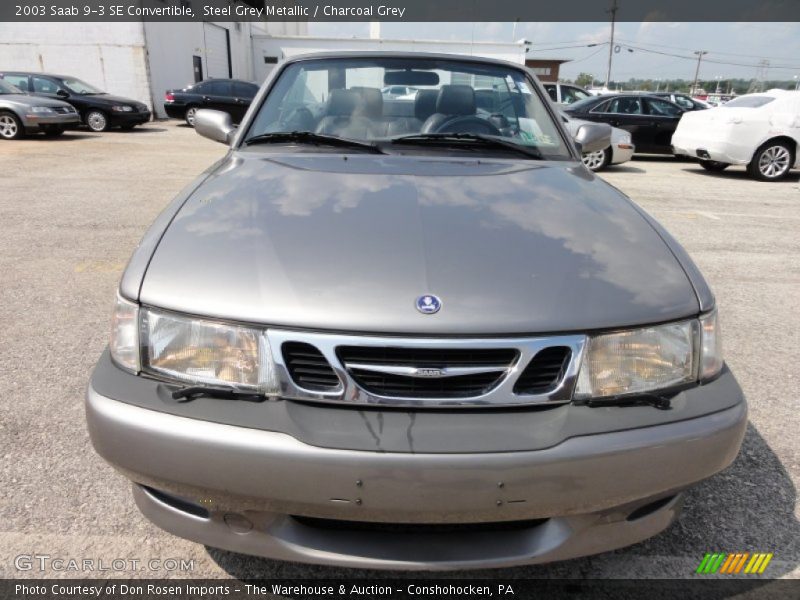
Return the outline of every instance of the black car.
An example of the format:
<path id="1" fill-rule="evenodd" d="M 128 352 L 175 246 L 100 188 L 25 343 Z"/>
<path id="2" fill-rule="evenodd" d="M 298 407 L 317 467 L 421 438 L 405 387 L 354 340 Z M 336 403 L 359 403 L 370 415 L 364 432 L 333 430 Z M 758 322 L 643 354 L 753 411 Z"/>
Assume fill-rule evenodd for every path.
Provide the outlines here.
<path id="1" fill-rule="evenodd" d="M 26 92 L 45 97 L 63 100 L 70 104 L 78 111 L 82 122 L 95 132 L 101 132 L 113 127 L 120 127 L 127 130 L 150 120 L 152 113 L 146 104 L 128 98 L 112 95 L 74 77 L 42 73 L 20 72 L 1 72 L 0 77 Z"/>
<path id="2" fill-rule="evenodd" d="M 672 92 L 653 92 L 650 95 L 670 101 L 678 105 L 686 111 L 703 110 L 709 108 L 709 105 L 693 98 L 687 94 Z"/>
<path id="3" fill-rule="evenodd" d="M 205 108 L 223 111 L 230 114 L 234 123 L 239 123 L 244 116 L 250 104 L 258 91 L 259 87 L 251 82 L 232 79 L 213 79 L 196 83 L 179 90 L 168 90 L 165 94 L 164 109 L 168 116 L 172 118 L 184 119 L 189 126 L 194 126 L 195 113 L 198 109 Z"/>
<path id="4" fill-rule="evenodd" d="M 592 121 L 607 123 L 615 127 L 629 131 L 637 153 L 656 154 L 672 154 L 671 138 L 684 111 L 679 105 L 649 94 L 608 94 L 588 98 L 567 106 L 563 109 L 571 117 Z"/>

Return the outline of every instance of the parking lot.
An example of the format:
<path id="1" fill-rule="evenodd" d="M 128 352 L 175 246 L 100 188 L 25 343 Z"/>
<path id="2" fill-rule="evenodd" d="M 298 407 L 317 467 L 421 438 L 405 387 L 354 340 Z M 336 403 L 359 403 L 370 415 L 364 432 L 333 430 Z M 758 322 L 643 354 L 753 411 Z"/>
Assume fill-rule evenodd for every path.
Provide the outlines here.
<path id="1" fill-rule="evenodd" d="M 199 137 L 185 125 L 169 121 L 151 123 L 134 131 L 99 134 L 72 132 L 51 141 L 38 136 L 19 142 L 0 143 L 0 332 L 0 443 L 3 458 L 0 470 L 0 577 L 80 576 L 34 563 L 30 570 L 19 571 L 14 562 L 18 555 L 46 555 L 53 558 L 102 561 L 105 566 L 121 558 L 126 567 L 93 574 L 100 577 L 303 577 L 380 576 L 384 574 L 274 562 L 209 549 L 162 532 L 143 518 L 134 505 L 127 482 L 93 452 L 84 423 L 83 394 L 91 369 L 106 343 L 115 288 L 126 261 L 144 231 L 175 193 L 226 152 L 224 147 Z M 769 576 L 800 577 L 800 529 L 796 487 L 800 481 L 800 448 L 797 444 L 800 328 L 800 181 L 797 171 L 780 183 L 759 183 L 747 177 L 742 167 L 711 175 L 692 162 L 659 157 L 634 160 L 601 174 L 661 221 L 692 255 L 714 289 L 722 313 L 726 358 L 749 400 L 751 421 L 741 454 L 732 467 L 688 493 L 682 520 L 660 536 L 624 550 L 557 564 L 484 573 L 488 577 L 691 578 L 705 552 L 773 552 Z M 175 570 L 167 559 L 191 561 L 191 568 Z"/>

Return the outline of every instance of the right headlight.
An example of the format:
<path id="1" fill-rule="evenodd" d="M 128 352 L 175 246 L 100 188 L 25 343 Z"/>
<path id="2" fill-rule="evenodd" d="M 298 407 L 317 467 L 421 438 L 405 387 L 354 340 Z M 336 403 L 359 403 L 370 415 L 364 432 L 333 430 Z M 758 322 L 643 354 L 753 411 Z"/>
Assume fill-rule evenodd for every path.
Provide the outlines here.
<path id="1" fill-rule="evenodd" d="M 715 311 L 696 319 L 593 336 L 588 339 L 574 396 L 578 399 L 605 397 L 651 392 L 714 377 L 722 368 L 723 363 L 717 315 Z"/>

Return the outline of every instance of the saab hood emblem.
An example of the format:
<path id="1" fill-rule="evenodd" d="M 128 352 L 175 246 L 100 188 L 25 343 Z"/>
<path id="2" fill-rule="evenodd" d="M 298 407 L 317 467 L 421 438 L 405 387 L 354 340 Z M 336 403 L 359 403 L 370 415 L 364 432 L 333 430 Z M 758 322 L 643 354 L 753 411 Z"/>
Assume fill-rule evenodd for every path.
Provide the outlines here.
<path id="1" fill-rule="evenodd" d="M 418 311 L 424 314 L 432 314 L 436 313 L 441 309 L 442 303 L 438 297 L 434 295 L 424 295 L 417 298 L 416 303 L 416 307 Z"/>

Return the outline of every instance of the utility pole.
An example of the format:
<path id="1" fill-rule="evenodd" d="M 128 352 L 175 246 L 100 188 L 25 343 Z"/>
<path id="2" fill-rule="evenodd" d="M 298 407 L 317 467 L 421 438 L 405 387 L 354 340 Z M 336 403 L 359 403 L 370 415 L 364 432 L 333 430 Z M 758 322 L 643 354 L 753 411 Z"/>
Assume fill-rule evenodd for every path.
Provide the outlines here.
<path id="1" fill-rule="evenodd" d="M 610 84 L 612 61 L 614 46 L 615 23 L 616 13 L 618 9 L 617 0 L 612 0 L 612 4 L 610 10 L 608 11 L 611 15 L 611 31 L 609 47 L 608 67 L 605 84 L 605 88 L 608 89 Z"/>
<path id="2" fill-rule="evenodd" d="M 698 56 L 698 60 L 695 74 L 694 81 L 692 88 L 692 94 L 696 94 L 697 90 L 699 71 L 702 58 L 703 55 L 708 54 L 708 51 L 700 50 L 693 53 Z"/>

